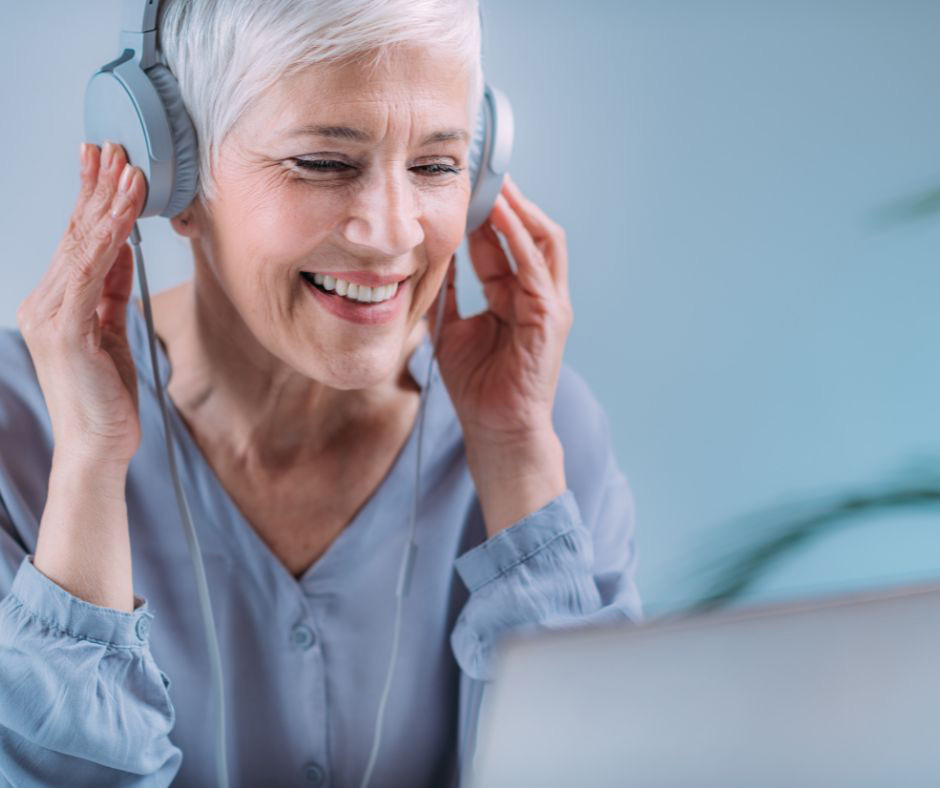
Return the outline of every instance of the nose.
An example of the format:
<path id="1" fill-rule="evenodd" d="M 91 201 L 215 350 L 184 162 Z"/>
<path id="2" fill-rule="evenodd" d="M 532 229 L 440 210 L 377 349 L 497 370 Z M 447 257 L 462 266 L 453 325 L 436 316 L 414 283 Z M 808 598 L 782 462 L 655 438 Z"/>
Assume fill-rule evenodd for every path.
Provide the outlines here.
<path id="1" fill-rule="evenodd" d="M 375 171 L 369 175 L 356 191 L 342 226 L 342 233 L 348 242 L 368 249 L 371 254 L 389 257 L 397 257 L 406 254 L 424 241 L 424 231 L 419 219 L 419 208 L 414 193 L 414 187 L 409 183 L 407 173 L 393 171 L 389 168 Z"/>

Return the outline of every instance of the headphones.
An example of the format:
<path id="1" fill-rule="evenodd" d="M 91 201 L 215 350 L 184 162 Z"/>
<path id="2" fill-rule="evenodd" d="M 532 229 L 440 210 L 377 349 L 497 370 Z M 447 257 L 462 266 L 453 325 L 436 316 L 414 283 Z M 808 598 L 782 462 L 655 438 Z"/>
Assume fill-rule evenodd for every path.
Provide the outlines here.
<path id="1" fill-rule="evenodd" d="M 195 196 L 198 179 L 198 144 L 193 124 L 184 106 L 175 76 L 158 58 L 156 43 L 159 0 L 124 0 L 119 45 L 121 53 L 116 59 L 100 67 L 87 83 L 84 107 L 85 140 L 100 146 L 108 139 L 123 145 L 131 164 L 141 169 L 147 184 L 147 194 L 140 218 L 154 216 L 173 217 L 187 207 Z M 514 131 L 512 108 L 506 96 L 497 89 L 486 84 L 469 151 L 469 163 L 472 188 L 467 220 L 467 233 L 477 229 L 488 217 L 510 162 Z"/>
<path id="2" fill-rule="evenodd" d="M 173 217 L 185 209 L 195 197 L 198 181 L 198 144 L 193 124 L 183 104 L 177 80 L 166 65 L 158 61 L 156 43 L 159 0 L 124 0 L 119 45 L 122 54 L 96 71 L 87 83 L 84 108 L 85 140 L 100 146 L 108 139 L 123 146 L 129 162 L 143 172 L 148 190 L 140 218 L 154 216 Z M 196 580 L 196 588 L 208 650 L 214 700 L 215 722 L 214 746 L 218 786 L 226 788 L 228 783 L 222 662 L 201 552 L 176 465 L 172 431 L 159 372 L 154 329 L 139 232 L 136 221 L 130 236 L 143 302 L 156 394 L 161 409 L 168 460 Z M 465 231 L 474 231 L 488 218 L 510 162 L 514 130 L 512 110 L 507 98 L 496 89 L 486 84 L 469 150 L 469 163 L 472 188 Z M 401 629 L 403 596 L 407 595 L 418 549 L 415 536 L 425 413 L 447 290 L 446 277 L 437 299 L 435 329 L 417 420 L 415 487 L 408 537 L 402 556 L 396 591 L 396 608 L 392 650 L 377 714 L 372 749 L 359 788 L 367 788 L 375 766 L 381 742 L 382 723 L 396 662 Z"/>

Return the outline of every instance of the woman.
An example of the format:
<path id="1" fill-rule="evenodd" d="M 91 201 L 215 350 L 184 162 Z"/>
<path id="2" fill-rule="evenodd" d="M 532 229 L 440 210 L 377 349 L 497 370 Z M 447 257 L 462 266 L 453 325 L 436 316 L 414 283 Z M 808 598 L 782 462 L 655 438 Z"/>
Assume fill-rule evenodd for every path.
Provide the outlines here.
<path id="1" fill-rule="evenodd" d="M 436 293 L 447 287 L 446 304 L 428 406 L 417 529 L 420 548 L 404 613 L 401 651 L 372 784 L 376 786 L 452 786 L 472 753 L 480 698 L 498 641 L 510 632 L 638 618 L 631 493 L 613 455 L 605 415 L 579 376 L 561 361 L 570 321 L 565 233 L 508 180 L 486 224 L 469 236 L 470 257 L 489 301 L 486 313 L 463 320 L 456 310 L 452 259 L 465 231 L 469 195 L 468 146 L 482 85 L 479 20 L 475 0 L 286 0 L 270 3 L 176 0 L 160 10 L 160 45 L 200 137 L 200 193 L 171 225 L 192 244 L 194 278 L 152 299 L 162 375 L 181 443 L 181 471 L 202 547 L 223 655 L 230 773 L 238 785 L 359 785 L 368 756 L 391 642 L 393 595 L 411 501 L 414 433 Z M 211 784 L 214 780 L 208 666 L 188 554 L 174 509 L 141 305 L 131 294 L 133 261 L 126 239 L 143 205 L 146 184 L 118 145 L 82 146 L 81 188 L 73 215 L 46 274 L 0 340 L 0 547 L 0 773 L 15 785 Z M 351 290 L 386 284 L 371 304 L 353 303 Z"/>

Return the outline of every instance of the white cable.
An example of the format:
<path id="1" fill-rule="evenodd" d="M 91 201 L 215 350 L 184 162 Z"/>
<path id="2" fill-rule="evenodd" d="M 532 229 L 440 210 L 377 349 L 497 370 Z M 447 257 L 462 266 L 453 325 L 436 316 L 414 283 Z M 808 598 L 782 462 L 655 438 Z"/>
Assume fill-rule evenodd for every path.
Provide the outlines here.
<path id="1" fill-rule="evenodd" d="M 217 775 L 219 788 L 228 788 L 225 728 L 225 715 L 222 668 L 221 658 L 201 553 L 185 496 L 178 475 L 173 447 L 172 433 L 163 394 L 163 385 L 159 373 L 150 302 L 140 243 L 141 239 L 138 227 L 135 221 L 130 238 L 138 273 L 147 327 L 151 361 L 156 390 L 164 423 L 166 447 L 177 500 L 193 565 L 196 581 L 198 599 L 209 653 L 216 718 L 216 733 L 215 748 Z"/>
<path id="2" fill-rule="evenodd" d="M 402 614 L 403 598 L 408 592 L 417 549 L 414 539 L 418 504 L 420 497 L 420 476 L 424 421 L 427 400 L 432 378 L 433 362 L 436 354 L 448 284 L 448 278 L 446 274 L 438 298 L 432 349 L 428 362 L 427 372 L 419 403 L 417 447 L 415 469 L 415 490 L 413 499 L 408 541 L 403 554 L 396 594 L 397 599 L 392 649 L 384 687 L 377 714 L 372 749 L 365 773 L 359 788 L 367 788 L 375 765 L 380 746 L 383 720 L 398 652 Z"/>

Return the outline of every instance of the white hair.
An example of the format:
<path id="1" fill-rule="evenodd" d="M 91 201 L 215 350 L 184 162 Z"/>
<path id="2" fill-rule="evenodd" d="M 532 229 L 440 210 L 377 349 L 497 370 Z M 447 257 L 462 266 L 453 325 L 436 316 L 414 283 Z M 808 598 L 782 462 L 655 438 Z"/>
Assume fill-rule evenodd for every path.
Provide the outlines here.
<path id="1" fill-rule="evenodd" d="M 394 44 L 418 44 L 441 48 L 463 59 L 470 73 L 470 116 L 472 133 L 484 87 L 481 54 L 481 36 L 478 0 L 164 0 L 158 22 L 158 44 L 163 61 L 179 82 L 182 101 L 192 119 L 199 146 L 198 193 L 211 200 L 216 192 L 211 170 L 222 141 L 249 106 L 275 82 L 317 62 L 357 59 L 378 66 Z"/>

